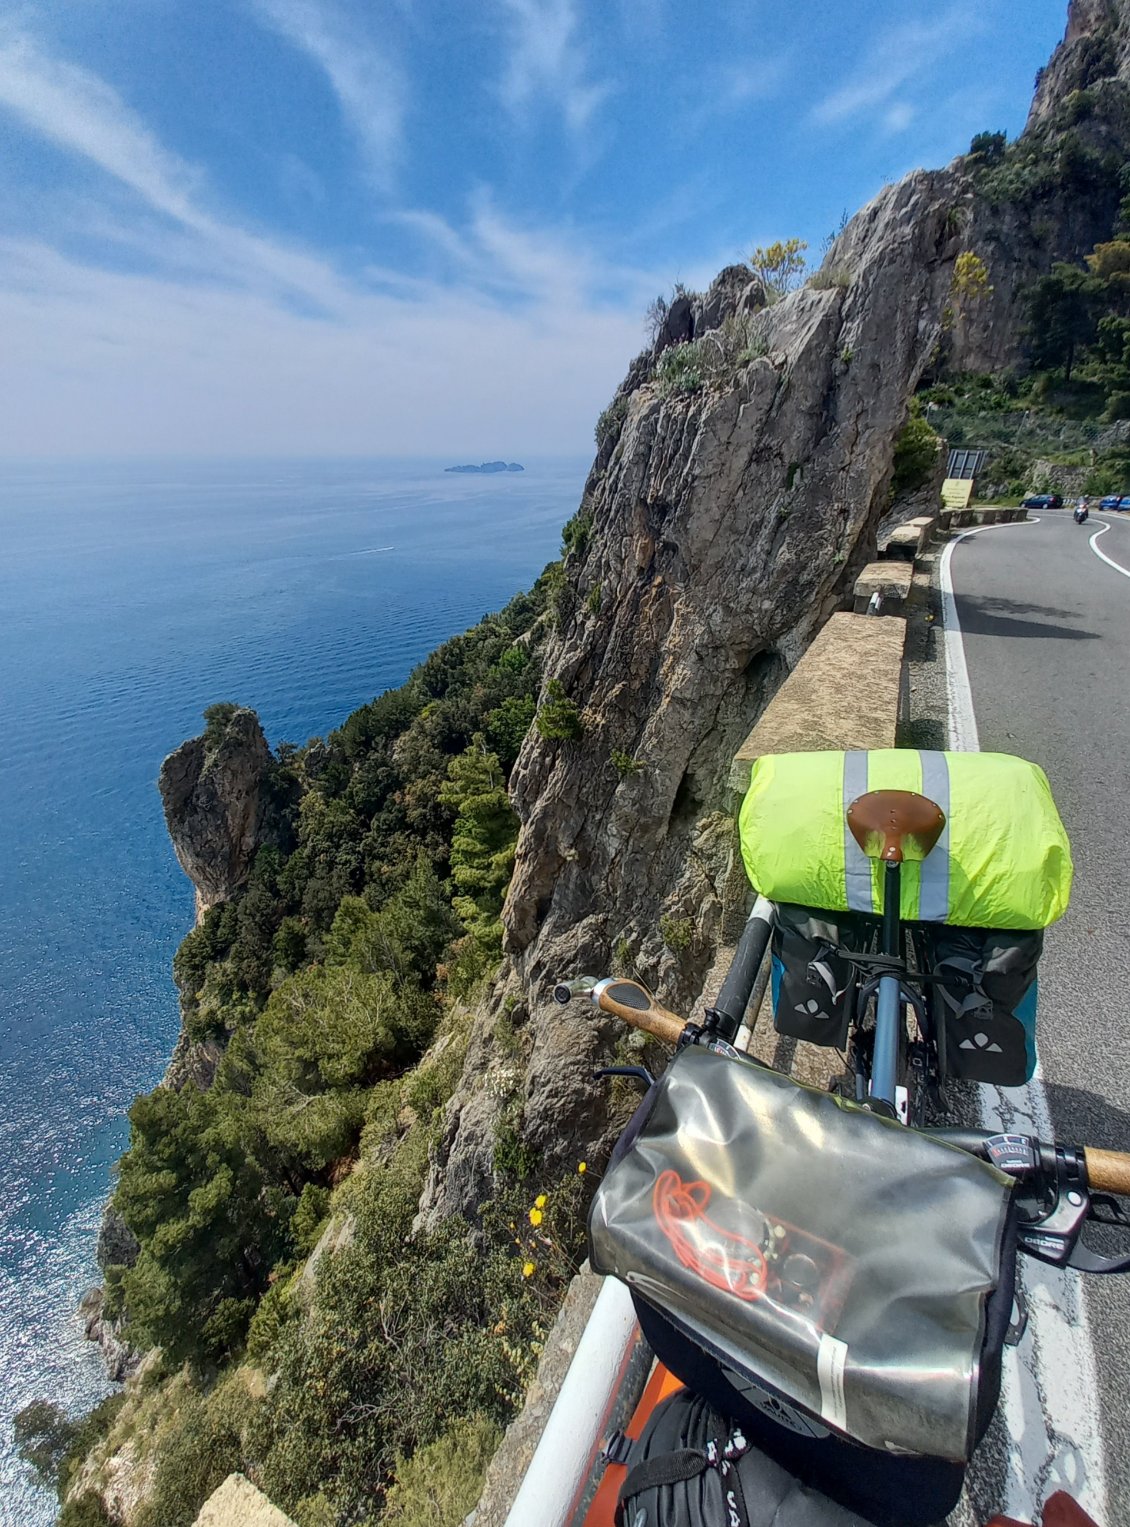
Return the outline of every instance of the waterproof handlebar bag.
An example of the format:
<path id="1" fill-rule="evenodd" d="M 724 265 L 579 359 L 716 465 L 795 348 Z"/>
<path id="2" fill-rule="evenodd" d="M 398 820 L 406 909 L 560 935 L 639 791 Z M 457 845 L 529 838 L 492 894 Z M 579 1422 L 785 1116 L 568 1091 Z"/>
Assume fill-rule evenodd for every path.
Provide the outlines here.
<path id="1" fill-rule="evenodd" d="M 901 872 L 901 918 L 983 929 L 1035 930 L 1049 926 L 1066 911 L 1073 878 L 1069 842 L 1042 769 L 1022 759 L 1004 754 L 888 749 L 884 750 L 766 755 L 756 761 L 738 819 L 741 852 L 750 883 L 769 900 L 832 911 L 878 914 L 882 909 L 882 863 L 866 858 L 847 827 L 845 812 L 854 799 L 872 790 L 901 789 L 925 795 L 941 807 L 947 823 L 936 845 L 921 862 L 904 862 Z"/>
<path id="2" fill-rule="evenodd" d="M 797 1407 L 829 1431 L 883 1452 L 968 1460 L 998 1396 L 1000 1348 L 1008 1313 L 986 1350 L 987 1306 L 999 1289 L 1010 1311 L 1015 1252 L 1009 1178 L 974 1156 L 746 1060 L 692 1045 L 678 1053 L 633 1120 L 594 1199 L 588 1220 L 590 1265 L 623 1281 L 740 1384 L 744 1379 Z"/>

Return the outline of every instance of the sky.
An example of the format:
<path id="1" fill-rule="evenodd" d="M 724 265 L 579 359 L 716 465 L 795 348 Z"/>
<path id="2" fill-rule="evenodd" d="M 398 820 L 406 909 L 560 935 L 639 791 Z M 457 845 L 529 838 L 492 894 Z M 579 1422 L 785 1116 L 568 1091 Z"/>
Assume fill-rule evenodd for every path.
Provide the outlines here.
<path id="1" fill-rule="evenodd" d="M 452 455 L 471 458 L 578 453 L 591 448 L 594 420 L 644 341 L 645 307 L 678 280 L 697 288 L 758 245 L 797 235 L 814 254 L 842 219 L 910 169 L 946 164 L 979 130 L 1021 130 L 1037 70 L 1064 32 L 1066 0 L 838 0 L 289 0 L 0 0 L 0 457 Z"/>

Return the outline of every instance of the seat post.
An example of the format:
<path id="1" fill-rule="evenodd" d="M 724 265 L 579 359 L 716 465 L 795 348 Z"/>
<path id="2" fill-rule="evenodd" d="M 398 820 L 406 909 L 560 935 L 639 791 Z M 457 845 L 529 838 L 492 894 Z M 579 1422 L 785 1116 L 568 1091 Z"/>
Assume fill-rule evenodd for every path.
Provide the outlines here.
<path id="1" fill-rule="evenodd" d="M 882 953 L 898 957 L 901 953 L 900 941 L 901 863 L 894 859 L 886 859 L 884 863 L 882 925 Z"/>

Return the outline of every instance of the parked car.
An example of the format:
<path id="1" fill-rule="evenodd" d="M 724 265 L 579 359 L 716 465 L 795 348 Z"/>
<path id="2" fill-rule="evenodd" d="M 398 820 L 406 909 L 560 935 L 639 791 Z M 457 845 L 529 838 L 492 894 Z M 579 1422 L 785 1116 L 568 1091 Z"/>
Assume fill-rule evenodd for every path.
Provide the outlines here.
<path id="1" fill-rule="evenodd" d="M 1130 510 L 1130 497 L 1122 497 L 1115 507 L 1121 511 L 1125 511 Z"/>
<path id="2" fill-rule="evenodd" d="M 1040 509 L 1059 508 L 1063 507 L 1063 497 L 1058 494 L 1040 494 L 1038 495 L 1030 495 L 1022 500 L 1022 507 Z"/>
<path id="3" fill-rule="evenodd" d="M 1109 511 L 1118 509 L 1123 502 L 1122 498 L 1118 495 L 1108 495 L 1101 499 L 1099 505 L 1100 509 Z"/>

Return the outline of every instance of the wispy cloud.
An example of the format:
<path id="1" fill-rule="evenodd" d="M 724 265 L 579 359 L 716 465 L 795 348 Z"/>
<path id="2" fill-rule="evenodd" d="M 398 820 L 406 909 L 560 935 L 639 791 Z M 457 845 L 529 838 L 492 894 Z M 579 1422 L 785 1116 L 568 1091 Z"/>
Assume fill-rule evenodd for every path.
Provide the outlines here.
<path id="1" fill-rule="evenodd" d="M 28 127 L 59 146 L 82 156 L 139 194 L 154 209 L 189 225 L 198 219 L 192 200 L 199 187 L 199 176 L 179 158 L 163 149 L 112 88 L 90 72 L 42 52 L 32 39 L 7 26 L 0 30 L 0 103 Z"/>
<path id="2" fill-rule="evenodd" d="M 9 28 L 0 33 L 0 110 L 8 109 L 29 130 L 90 164 L 136 194 L 150 211 L 171 220 L 195 241 L 193 248 L 179 251 L 183 263 L 214 265 L 229 284 L 260 283 L 330 310 L 342 300 L 342 283 L 324 261 L 248 230 L 206 209 L 207 181 L 203 173 L 164 147 L 110 85 L 94 74 L 44 51 L 34 40 Z M 150 237 L 150 229 L 139 224 L 135 236 L 139 241 Z"/>
<path id="3" fill-rule="evenodd" d="M 809 118 L 818 125 L 835 125 L 866 114 L 882 113 L 909 81 L 937 66 L 940 59 L 968 42 L 983 29 L 983 23 L 970 4 L 963 2 L 927 19 L 909 21 L 890 28 L 873 42 L 856 69 L 835 89 L 814 106 Z M 893 122 L 885 121 L 886 129 L 897 132 L 900 115 L 897 108 Z"/>
<path id="4" fill-rule="evenodd" d="M 610 83 L 592 77 L 582 33 L 581 20 L 575 0 L 500 0 L 510 28 L 510 48 L 501 88 L 503 102 L 514 115 L 525 115 L 537 101 L 548 100 L 557 104 L 571 133 L 580 133 L 589 125 L 611 89 Z"/>
<path id="5" fill-rule="evenodd" d="M 396 214 L 443 256 L 444 269 L 431 277 L 366 266 L 348 276 L 327 260 L 243 226 L 221 211 L 205 174 L 166 148 L 110 84 L 9 29 L 0 34 L 0 110 L 89 168 L 85 192 L 56 207 L 52 241 L 0 237 L 0 391 L 10 403 L 0 413 L 0 453 L 428 451 L 439 441 L 472 452 L 506 420 L 529 452 L 584 446 L 594 419 L 641 339 L 642 294 L 657 283 L 593 256 L 581 236 L 511 223 L 482 192 L 459 227 L 426 210 Z M 67 254 L 72 247 L 100 250 L 97 256 Z"/>
<path id="6" fill-rule="evenodd" d="M 324 72 L 336 96 L 343 119 L 361 147 L 371 179 L 384 190 L 391 188 L 402 147 L 407 94 L 404 76 L 385 48 L 378 46 L 370 34 L 361 30 L 338 5 L 322 0 L 251 0 L 252 8 L 259 17 L 309 57 Z"/>

